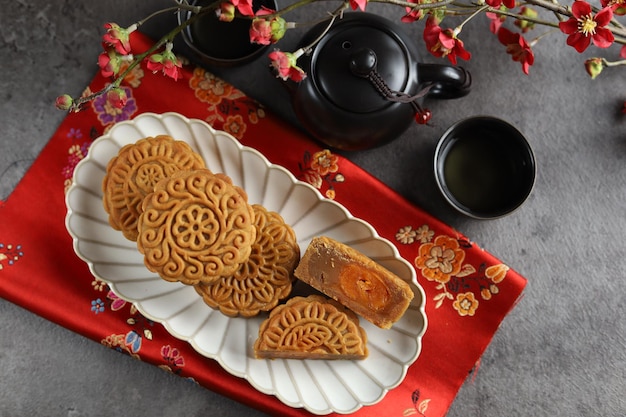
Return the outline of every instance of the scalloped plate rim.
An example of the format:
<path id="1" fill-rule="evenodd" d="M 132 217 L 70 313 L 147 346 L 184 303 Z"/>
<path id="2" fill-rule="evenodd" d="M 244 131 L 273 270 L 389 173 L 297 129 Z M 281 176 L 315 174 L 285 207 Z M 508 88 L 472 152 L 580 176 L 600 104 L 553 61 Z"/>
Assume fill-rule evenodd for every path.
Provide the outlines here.
<path id="1" fill-rule="evenodd" d="M 163 325 L 169 334 L 178 339 L 189 343 L 195 351 L 204 356 L 217 361 L 223 369 L 232 375 L 246 380 L 259 392 L 277 397 L 282 403 L 294 408 L 303 408 L 312 413 L 319 415 L 324 415 L 334 412 L 342 414 L 352 413 L 364 406 L 372 405 L 381 401 L 390 390 L 400 385 L 406 376 L 409 366 L 415 362 L 419 356 L 423 347 L 423 337 L 428 326 L 428 321 L 425 310 L 426 297 L 423 288 L 418 282 L 415 270 L 408 261 L 401 256 L 396 246 L 387 239 L 379 235 L 376 230 L 370 223 L 352 215 L 350 211 L 341 204 L 333 200 L 327 199 L 321 195 L 319 191 L 310 184 L 299 180 L 287 169 L 279 165 L 271 163 L 264 155 L 255 149 L 244 145 L 227 132 L 215 129 L 203 120 L 190 118 L 175 112 L 156 113 L 146 112 L 138 115 L 132 119 L 116 123 L 106 132 L 93 141 L 92 145 L 109 140 L 117 146 L 121 145 L 113 137 L 113 133 L 121 126 L 132 126 L 139 131 L 136 125 L 138 119 L 155 119 L 163 125 L 166 119 L 172 117 L 177 118 L 189 126 L 193 123 L 198 123 L 214 137 L 220 136 L 228 138 L 236 145 L 240 153 L 244 151 L 250 152 L 261 160 L 268 170 L 275 169 L 282 171 L 295 185 L 303 186 L 313 192 L 318 202 L 329 203 L 340 209 L 348 220 L 357 222 L 366 227 L 371 234 L 371 238 L 382 242 L 391 249 L 393 258 L 404 265 L 410 273 L 410 280 L 413 287 L 418 290 L 421 301 L 417 309 L 420 313 L 423 324 L 421 330 L 416 336 L 417 349 L 410 359 L 403 364 L 402 372 L 395 384 L 383 387 L 379 384 L 381 391 L 380 395 L 375 399 L 366 403 L 358 401 L 355 407 L 341 410 L 330 408 L 322 410 L 312 408 L 309 404 L 291 401 L 283 397 L 273 383 L 271 389 L 264 388 L 246 373 L 233 369 L 225 363 L 221 355 L 208 353 L 199 348 L 193 338 L 182 335 L 178 330 L 174 329 L 167 319 L 158 318 L 146 310 L 140 301 L 120 295 L 116 290 L 116 283 L 101 276 L 95 269 L 98 262 L 94 261 L 82 252 L 80 248 L 81 239 L 77 235 L 70 224 L 73 214 L 80 215 L 72 206 L 70 198 L 75 188 L 80 188 L 76 180 L 83 166 L 93 159 L 91 152 L 76 165 L 71 185 L 66 192 L 65 199 L 67 210 L 65 221 L 66 228 L 72 238 L 74 251 L 79 258 L 87 264 L 92 275 L 107 283 L 116 295 L 135 306 L 147 318 Z M 183 284 L 177 283 L 171 283 L 179 286 L 183 289 Z"/>

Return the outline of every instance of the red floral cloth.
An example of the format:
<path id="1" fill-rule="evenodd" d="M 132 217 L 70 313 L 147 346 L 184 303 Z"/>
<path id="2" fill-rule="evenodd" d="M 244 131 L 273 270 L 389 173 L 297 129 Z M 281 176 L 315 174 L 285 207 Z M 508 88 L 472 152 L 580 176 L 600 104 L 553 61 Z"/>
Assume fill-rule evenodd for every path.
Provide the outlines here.
<path id="1" fill-rule="evenodd" d="M 169 335 L 164 327 L 141 316 L 132 305 L 114 295 L 104 283 L 94 278 L 72 249 L 72 241 L 64 225 L 66 211 L 64 192 L 70 184 L 74 167 L 86 154 L 92 141 L 117 122 L 148 112 L 161 113 L 175 111 L 188 117 L 206 120 L 216 128 L 230 132 L 244 144 L 260 151 L 272 162 L 284 166 L 300 179 L 317 187 L 326 197 L 336 199 L 357 216 L 371 223 L 380 234 L 395 243 L 403 257 L 413 264 L 425 292 L 428 323 L 421 354 L 400 386 L 390 391 L 380 403 L 361 408 L 354 416 L 444 416 L 462 383 L 472 371 L 501 322 L 519 298 L 526 284 L 524 278 L 450 227 L 411 204 L 351 162 L 324 149 L 268 112 L 240 91 L 201 68 L 186 66 L 178 82 L 137 67 L 123 83 L 129 99 L 124 110 L 116 110 L 101 96 L 84 111 L 68 115 L 13 193 L 0 207 L 0 296 L 50 320 L 109 347 L 195 381 L 203 386 L 274 415 L 289 416 L 309 415 L 305 410 L 290 408 L 274 397 L 260 393 L 244 380 L 230 375 L 215 362 L 200 355 L 188 344 Z M 145 50 L 151 42 L 137 32 L 132 38 L 134 52 Z M 92 91 L 100 89 L 106 81 L 98 74 L 89 86 Z M 385 203 L 371 205 L 372 200 Z"/>

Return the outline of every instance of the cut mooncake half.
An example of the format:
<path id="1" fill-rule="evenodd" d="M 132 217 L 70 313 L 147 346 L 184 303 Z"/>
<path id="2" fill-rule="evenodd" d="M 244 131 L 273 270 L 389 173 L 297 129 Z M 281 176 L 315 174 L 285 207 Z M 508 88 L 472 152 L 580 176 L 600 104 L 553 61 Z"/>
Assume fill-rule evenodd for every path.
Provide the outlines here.
<path id="1" fill-rule="evenodd" d="M 414 296 L 409 284 L 365 255 L 351 247 L 328 237 L 314 237 L 310 243 L 294 273 L 297 278 L 340 303 L 377 326 L 386 329 L 391 327 L 405 312 Z"/>
<path id="2" fill-rule="evenodd" d="M 259 329 L 259 335 L 254 346 L 254 351 L 257 358 L 273 359 L 277 358 L 292 359 L 363 359 L 367 357 L 367 337 L 364 329 L 359 326 L 359 319 L 355 314 L 335 301 L 319 295 L 311 295 L 307 297 L 294 297 L 285 304 L 280 305 L 272 310 L 268 319 L 263 322 Z"/>

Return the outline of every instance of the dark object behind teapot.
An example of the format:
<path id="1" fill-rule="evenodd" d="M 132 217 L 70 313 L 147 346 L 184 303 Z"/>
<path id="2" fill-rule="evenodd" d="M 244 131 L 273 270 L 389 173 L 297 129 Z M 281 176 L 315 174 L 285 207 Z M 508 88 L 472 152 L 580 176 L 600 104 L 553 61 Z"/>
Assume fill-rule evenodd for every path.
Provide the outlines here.
<path id="1" fill-rule="evenodd" d="M 363 12 L 352 12 L 337 21 L 315 47 L 312 53 L 301 57 L 298 63 L 309 76 L 293 87 L 293 109 L 304 128 L 320 141 L 334 148 L 346 150 L 362 150 L 382 145 L 396 138 L 406 130 L 415 119 L 415 107 L 408 103 L 392 101 L 384 96 L 367 76 L 372 70 L 383 81 L 384 89 L 406 97 L 416 95 L 425 88 L 429 88 L 426 94 L 430 97 L 447 99 L 461 97 L 469 93 L 471 82 L 470 74 L 461 67 L 445 65 L 419 63 L 416 47 L 400 27 L 380 16 Z M 328 25 L 324 22 L 316 26 L 304 36 L 301 45 L 308 45 L 322 33 Z"/>

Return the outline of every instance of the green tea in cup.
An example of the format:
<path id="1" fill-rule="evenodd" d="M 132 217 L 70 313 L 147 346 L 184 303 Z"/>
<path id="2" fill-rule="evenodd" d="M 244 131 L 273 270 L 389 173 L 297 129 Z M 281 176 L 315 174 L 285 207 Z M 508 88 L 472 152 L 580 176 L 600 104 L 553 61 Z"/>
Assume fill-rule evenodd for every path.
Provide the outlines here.
<path id="1" fill-rule="evenodd" d="M 526 200 L 534 185 L 536 167 L 533 152 L 524 136 L 514 127 L 503 120 L 486 116 L 477 116 L 457 122 L 444 133 L 437 146 L 435 153 L 435 177 L 439 188 L 447 201 L 459 211 L 471 217 L 485 219 L 497 218 L 510 213 L 516 209 Z"/>

